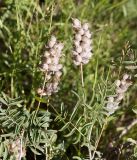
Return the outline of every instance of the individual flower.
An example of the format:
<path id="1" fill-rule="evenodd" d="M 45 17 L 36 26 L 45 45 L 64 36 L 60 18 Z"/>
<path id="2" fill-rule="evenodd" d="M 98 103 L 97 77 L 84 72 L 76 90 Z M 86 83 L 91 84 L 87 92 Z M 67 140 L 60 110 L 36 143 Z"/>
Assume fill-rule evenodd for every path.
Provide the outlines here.
<path id="1" fill-rule="evenodd" d="M 92 34 L 90 32 L 89 28 L 89 24 L 87 23 L 83 23 L 83 24 L 77 19 L 72 19 L 73 23 L 72 25 L 74 30 L 74 48 L 72 52 L 73 58 L 73 60 L 74 64 L 78 66 L 78 65 L 83 64 L 87 64 L 92 56 L 92 38 L 91 40 Z"/>
<path id="2" fill-rule="evenodd" d="M 114 100 L 116 99 L 112 96 L 109 96 L 108 98 L 107 107 L 106 105 L 106 110 L 107 110 L 109 115 L 113 114 L 118 108 L 119 106 L 118 105 L 119 103 Z"/>
<path id="3" fill-rule="evenodd" d="M 62 74 L 61 70 L 62 68 L 62 64 L 59 63 L 60 59 L 62 55 L 61 53 L 64 46 L 62 43 L 58 42 L 55 36 L 52 36 L 48 43 L 46 47 L 46 50 L 43 56 L 42 57 L 42 61 L 40 66 L 40 70 L 45 74 L 46 84 L 44 88 L 38 88 L 37 93 L 42 96 L 48 95 L 48 96 L 52 94 L 57 92 L 58 90 L 58 86 L 60 79 L 60 78 Z"/>

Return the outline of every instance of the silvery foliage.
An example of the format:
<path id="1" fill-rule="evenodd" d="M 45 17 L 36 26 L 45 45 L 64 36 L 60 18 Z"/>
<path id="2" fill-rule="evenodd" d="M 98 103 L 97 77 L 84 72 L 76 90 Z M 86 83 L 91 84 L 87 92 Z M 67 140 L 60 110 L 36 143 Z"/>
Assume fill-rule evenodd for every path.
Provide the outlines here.
<path id="1" fill-rule="evenodd" d="M 0 110 L 0 127 L 3 132 L 1 133 L 0 142 L 0 157 L 4 158 L 2 160 L 13 159 L 11 160 L 19 158 L 18 159 L 25 156 L 27 147 L 29 147 L 36 155 L 45 154 L 45 145 L 52 145 L 54 148 L 54 143 L 56 140 L 56 131 L 54 130 L 49 130 L 48 128 L 51 121 L 50 117 L 50 113 L 47 111 L 38 111 L 37 115 L 35 117 L 35 111 L 34 111 L 30 113 L 23 105 L 24 103 L 20 98 L 12 99 L 3 93 L 2 94 L 0 98 L 1 105 Z"/>

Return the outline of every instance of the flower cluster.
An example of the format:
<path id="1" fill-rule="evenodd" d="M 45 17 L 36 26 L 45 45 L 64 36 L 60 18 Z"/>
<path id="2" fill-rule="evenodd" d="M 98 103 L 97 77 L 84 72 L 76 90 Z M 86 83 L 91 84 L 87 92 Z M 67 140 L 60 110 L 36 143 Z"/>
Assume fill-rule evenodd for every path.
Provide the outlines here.
<path id="1" fill-rule="evenodd" d="M 8 149 L 10 153 L 14 155 L 16 160 L 21 159 L 23 157 L 25 157 L 26 153 L 26 152 L 25 148 L 22 148 L 21 141 L 19 138 L 17 139 L 16 140 L 9 143 Z"/>
<path id="2" fill-rule="evenodd" d="M 87 23 L 83 23 L 83 24 L 77 19 L 73 19 L 73 28 L 75 32 L 74 39 L 74 48 L 72 52 L 73 56 L 73 60 L 75 65 L 86 64 L 90 61 L 89 60 L 92 56 L 92 49 L 91 45 L 92 43 L 91 34 L 89 28 L 89 24 Z"/>
<path id="3" fill-rule="evenodd" d="M 128 90 L 129 86 L 133 85 L 131 84 L 133 83 L 129 80 L 131 79 L 129 75 L 127 74 L 125 74 L 122 79 L 123 80 L 116 80 L 115 84 L 116 86 L 116 95 L 110 96 L 108 98 L 108 102 L 106 107 L 106 111 L 107 110 L 109 115 L 113 114 L 119 107 L 120 102 L 121 102 L 124 97 L 125 92 Z"/>
<path id="4" fill-rule="evenodd" d="M 61 70 L 62 68 L 62 64 L 59 64 L 59 59 L 60 61 L 61 54 L 63 47 L 64 47 L 62 43 L 58 42 L 57 41 L 56 37 L 52 36 L 48 43 L 48 45 L 46 47 L 47 50 L 45 52 L 42 58 L 42 60 L 40 70 L 45 74 L 46 82 L 45 88 L 38 88 L 37 93 L 42 96 L 48 95 L 48 96 L 58 91 L 58 86 L 60 79 L 60 78 L 62 74 Z"/>

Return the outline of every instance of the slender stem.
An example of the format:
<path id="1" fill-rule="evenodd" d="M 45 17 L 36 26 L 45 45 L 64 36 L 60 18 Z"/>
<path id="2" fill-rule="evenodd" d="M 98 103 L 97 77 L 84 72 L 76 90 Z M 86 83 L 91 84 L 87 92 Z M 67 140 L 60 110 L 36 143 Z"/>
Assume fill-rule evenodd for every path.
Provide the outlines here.
<path id="1" fill-rule="evenodd" d="M 48 74 L 45 74 L 44 80 L 42 88 L 42 93 L 43 93 L 45 87 L 46 81 L 46 75 Z M 36 109 L 36 115 L 38 111 L 41 103 L 41 102 L 40 100 Z M 41 94 L 40 98 L 41 100 L 42 96 Z"/>
<path id="2" fill-rule="evenodd" d="M 89 160 L 92 160 L 92 156 L 90 146 L 91 134 L 93 126 L 94 125 L 92 125 L 89 130 L 88 139 L 88 148 L 89 156 Z"/>
<path id="3" fill-rule="evenodd" d="M 123 137 L 124 135 L 128 133 L 128 131 L 130 131 L 132 127 L 135 127 L 133 126 L 137 124 L 137 119 L 135 119 L 135 120 L 131 122 L 128 126 L 126 126 L 120 135 L 119 138 Z"/>
<path id="4" fill-rule="evenodd" d="M 102 128 L 101 131 L 101 132 L 95 144 L 95 149 L 93 153 L 93 155 L 91 159 L 92 160 L 93 160 L 98 146 L 101 138 L 104 130 L 107 124 L 108 118 L 108 116 L 107 116 L 104 123 Z"/>
<path id="5" fill-rule="evenodd" d="M 54 10 L 52 9 L 54 9 L 54 5 L 52 5 L 51 12 L 50 20 L 49 33 L 50 34 L 52 26 L 53 14 Z"/>
<path id="6" fill-rule="evenodd" d="M 11 98 L 14 98 L 14 68 L 13 71 L 11 75 Z"/>
<path id="7" fill-rule="evenodd" d="M 17 160 L 21 160 L 23 155 L 23 140 L 24 130 L 21 134 L 20 139 L 20 144 L 19 155 L 19 159 Z"/>
<path id="8" fill-rule="evenodd" d="M 48 160 L 48 153 L 47 142 L 46 145 L 46 150 L 45 148 L 46 155 L 46 159 L 44 160 Z"/>
<path id="9" fill-rule="evenodd" d="M 80 70 L 81 80 L 82 90 L 83 98 L 83 102 L 85 102 L 86 95 L 85 92 L 84 84 L 83 71 L 83 64 L 81 62 L 80 66 Z M 86 123 L 87 116 L 86 111 L 86 107 L 84 107 L 84 113 L 85 121 Z"/>
<path id="10" fill-rule="evenodd" d="M 36 116 L 40 106 L 41 102 L 42 95 L 40 95 L 40 99 L 38 103 L 38 105 L 34 114 L 33 118 L 34 120 Z M 45 87 L 46 81 L 46 76 L 47 74 L 45 72 L 44 83 L 43 81 L 42 92 L 43 92 Z"/>
<path id="11" fill-rule="evenodd" d="M 92 160 L 92 156 L 90 146 L 91 135 L 92 129 L 93 126 L 92 126 L 89 131 L 88 142 L 89 142 L 88 147 L 88 149 L 90 160 Z M 83 93 L 85 93 L 84 90 L 84 84 L 83 71 L 83 65 L 81 62 L 80 66 L 81 80 L 82 87 L 83 89 Z M 86 109 L 84 106 L 84 111 L 85 121 L 86 119 Z M 85 96 L 85 95 L 84 94 L 84 96 Z"/>
<path id="12" fill-rule="evenodd" d="M 34 154 L 34 160 L 36 160 L 36 154 Z"/>
<path id="13" fill-rule="evenodd" d="M 46 153 L 46 159 L 44 160 L 48 160 L 49 159 L 48 156 L 48 147 L 46 142 L 45 155 Z M 49 103 L 49 99 L 48 97 L 47 108 L 47 112 L 48 110 Z M 47 126 L 46 129 L 47 131 Z"/>
<path id="14" fill-rule="evenodd" d="M 20 151 L 19 156 L 19 160 L 21 160 L 22 156 L 22 137 L 20 140 Z"/>
<path id="15" fill-rule="evenodd" d="M 83 67 L 82 62 L 80 66 L 81 79 L 81 83 L 83 88 L 84 88 L 84 84 L 83 75 Z"/>

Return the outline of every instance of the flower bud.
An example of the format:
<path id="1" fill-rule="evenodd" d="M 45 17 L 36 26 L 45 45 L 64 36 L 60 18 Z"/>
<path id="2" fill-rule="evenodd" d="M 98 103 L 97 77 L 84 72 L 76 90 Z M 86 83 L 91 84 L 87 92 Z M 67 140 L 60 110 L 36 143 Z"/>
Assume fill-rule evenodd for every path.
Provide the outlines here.
<path id="1" fill-rule="evenodd" d="M 48 70 L 48 64 L 44 63 L 42 66 L 43 71 L 44 70 Z"/>
<path id="2" fill-rule="evenodd" d="M 89 59 L 84 59 L 82 60 L 83 64 L 87 64 L 89 61 Z"/>
<path id="3" fill-rule="evenodd" d="M 52 63 L 51 58 L 47 58 L 46 60 L 46 64 L 51 64 Z"/>
<path id="4" fill-rule="evenodd" d="M 57 42 L 53 41 L 49 41 L 48 44 L 49 48 L 52 48 L 55 44 Z"/>
<path id="5" fill-rule="evenodd" d="M 53 64 L 56 64 L 56 66 L 59 62 L 59 58 L 58 57 L 54 57 L 53 60 Z"/>
<path id="6" fill-rule="evenodd" d="M 81 27 L 78 31 L 78 34 L 83 35 L 84 35 L 84 31 Z"/>
<path id="7" fill-rule="evenodd" d="M 89 31 L 89 30 L 85 32 L 85 35 L 87 38 L 91 38 L 91 33 Z"/>
<path id="8" fill-rule="evenodd" d="M 123 77 L 123 80 L 127 80 L 129 77 L 128 73 L 127 75 L 126 73 Z"/>
<path id="9" fill-rule="evenodd" d="M 75 40 L 80 41 L 82 40 L 82 36 L 80 34 L 76 34 L 75 36 Z"/>
<path id="10" fill-rule="evenodd" d="M 81 62 L 82 62 L 82 57 L 79 55 L 76 56 L 76 61 Z"/>
<path id="11" fill-rule="evenodd" d="M 58 70 L 61 70 L 63 66 L 61 65 L 63 64 L 58 64 Z"/>
<path id="12" fill-rule="evenodd" d="M 77 53 L 81 53 L 82 51 L 82 47 L 80 46 L 78 47 L 76 47 L 76 51 Z"/>
<path id="13" fill-rule="evenodd" d="M 47 51 L 46 50 L 43 56 L 44 57 L 49 57 L 50 53 Z"/>
<path id="14" fill-rule="evenodd" d="M 84 23 L 82 26 L 82 27 L 86 32 L 89 28 L 89 27 L 88 23 Z"/>
<path id="15" fill-rule="evenodd" d="M 121 81 L 120 80 L 116 80 L 115 83 L 117 87 L 119 87 L 121 83 Z"/>
<path id="16" fill-rule="evenodd" d="M 73 60 L 74 64 L 77 66 L 81 64 L 79 61 Z"/>
<path id="17" fill-rule="evenodd" d="M 56 50 L 53 48 L 52 48 L 48 51 L 50 52 L 50 56 L 55 56 L 56 54 Z"/>
<path id="18" fill-rule="evenodd" d="M 108 100 L 109 102 L 113 102 L 114 101 L 114 97 L 110 96 L 109 98 L 108 96 Z"/>
<path id="19" fill-rule="evenodd" d="M 77 19 L 72 19 L 73 21 L 73 27 L 77 29 L 81 27 L 81 22 Z"/>
<path id="20" fill-rule="evenodd" d="M 55 73 L 55 76 L 59 77 L 63 74 L 61 73 L 63 72 L 59 71 Z"/>
<path id="21" fill-rule="evenodd" d="M 80 42 L 76 40 L 74 40 L 74 44 L 76 47 L 80 46 Z"/>
<path id="22" fill-rule="evenodd" d="M 57 48 L 60 52 L 64 47 L 63 43 L 58 43 Z"/>
<path id="23" fill-rule="evenodd" d="M 75 56 L 79 54 L 78 52 L 74 51 L 72 51 L 72 54 Z"/>

